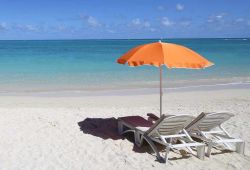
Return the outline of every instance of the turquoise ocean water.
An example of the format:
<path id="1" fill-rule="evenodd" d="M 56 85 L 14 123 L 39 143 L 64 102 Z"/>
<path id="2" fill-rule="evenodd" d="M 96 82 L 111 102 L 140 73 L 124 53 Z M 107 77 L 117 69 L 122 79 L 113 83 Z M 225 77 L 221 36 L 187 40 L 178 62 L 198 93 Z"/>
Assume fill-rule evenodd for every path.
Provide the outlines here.
<path id="1" fill-rule="evenodd" d="M 0 41 L 0 92 L 12 92 L 75 91 L 103 90 L 139 88 L 151 88 L 158 87 L 159 83 L 159 70 L 155 67 L 150 66 L 132 67 L 121 65 L 116 63 L 116 59 L 131 48 L 137 45 L 159 41 L 151 39 L 149 40 L 50 40 L 4 41 Z M 250 39 L 239 39 L 167 39 L 162 41 L 184 45 L 196 51 L 216 64 L 210 68 L 198 70 L 178 69 L 164 69 L 163 80 L 164 78 L 164 87 L 168 88 L 177 87 L 223 84 L 242 83 L 250 83 Z"/>

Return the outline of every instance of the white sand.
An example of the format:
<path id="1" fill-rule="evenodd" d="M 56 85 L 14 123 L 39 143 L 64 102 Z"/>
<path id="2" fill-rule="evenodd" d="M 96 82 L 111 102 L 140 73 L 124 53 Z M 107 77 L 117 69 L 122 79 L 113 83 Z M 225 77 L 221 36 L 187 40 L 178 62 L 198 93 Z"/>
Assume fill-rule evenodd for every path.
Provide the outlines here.
<path id="1" fill-rule="evenodd" d="M 62 97 L 1 96 L 0 99 L 0 169 L 7 170 L 18 169 L 66 169 L 119 169 L 225 169 L 250 169 L 250 89 L 237 89 L 231 90 L 226 90 L 203 91 L 189 92 L 178 92 L 165 94 L 164 99 L 164 113 L 177 114 L 183 113 L 196 115 L 203 111 L 229 111 L 236 115 L 223 125 L 233 136 L 241 138 L 246 141 L 246 145 L 245 156 L 234 153 L 226 153 L 213 155 L 203 161 L 193 156 L 186 158 L 182 158 L 179 154 L 171 152 L 170 157 L 170 164 L 166 165 L 156 161 L 156 157 L 147 152 L 151 149 L 146 145 L 141 149 L 136 148 L 129 138 L 123 138 L 117 135 L 115 125 L 117 117 L 122 116 L 137 115 L 144 116 L 149 112 L 158 113 L 159 107 L 158 101 L 159 97 L 157 94 L 152 95 L 128 96 Z"/>

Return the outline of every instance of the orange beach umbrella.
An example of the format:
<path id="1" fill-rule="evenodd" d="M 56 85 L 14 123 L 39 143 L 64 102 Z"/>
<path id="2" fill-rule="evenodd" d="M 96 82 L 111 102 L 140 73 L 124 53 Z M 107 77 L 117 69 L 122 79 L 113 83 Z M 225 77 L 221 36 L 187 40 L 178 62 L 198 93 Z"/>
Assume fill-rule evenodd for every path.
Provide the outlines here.
<path id="1" fill-rule="evenodd" d="M 160 73 L 160 116 L 162 113 L 162 94 L 163 96 L 162 89 L 162 65 L 164 65 L 168 68 L 180 68 L 199 69 L 211 66 L 214 64 L 197 53 L 188 48 L 185 47 L 180 45 L 169 43 L 164 43 L 160 41 L 159 42 L 141 45 L 134 48 L 130 50 L 119 58 L 117 61 L 120 64 L 126 64 L 126 63 L 130 66 L 152 65 L 158 67 L 159 67 Z"/>

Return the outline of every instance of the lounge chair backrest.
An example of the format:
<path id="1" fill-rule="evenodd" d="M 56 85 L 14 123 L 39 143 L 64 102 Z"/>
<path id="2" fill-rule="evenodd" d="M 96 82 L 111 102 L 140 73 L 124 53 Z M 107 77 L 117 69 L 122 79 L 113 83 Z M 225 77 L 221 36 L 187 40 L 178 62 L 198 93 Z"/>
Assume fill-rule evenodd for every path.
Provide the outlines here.
<path id="1" fill-rule="evenodd" d="M 194 131 L 198 130 L 203 131 L 209 131 L 219 126 L 223 123 L 229 119 L 234 115 L 230 113 L 201 113 L 205 116 L 201 116 L 200 119 L 193 123 L 193 122 L 189 125 L 186 128 L 187 131 Z M 199 117 L 198 115 L 197 119 Z"/>
<path id="2" fill-rule="evenodd" d="M 147 134 L 150 136 L 168 135 L 170 135 L 177 134 L 187 126 L 194 118 L 193 116 L 187 115 L 180 115 L 176 116 L 172 116 L 166 117 L 162 116 L 146 133 Z"/>

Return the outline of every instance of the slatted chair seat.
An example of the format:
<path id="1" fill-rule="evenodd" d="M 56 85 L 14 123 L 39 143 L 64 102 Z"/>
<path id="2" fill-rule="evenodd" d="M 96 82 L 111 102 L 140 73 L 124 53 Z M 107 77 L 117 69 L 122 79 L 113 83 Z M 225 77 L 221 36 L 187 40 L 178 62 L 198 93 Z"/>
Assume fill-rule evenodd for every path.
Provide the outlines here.
<path id="1" fill-rule="evenodd" d="M 190 147 L 197 147 L 197 158 L 204 159 L 205 144 L 193 141 L 191 137 L 186 133 L 182 130 L 195 118 L 189 115 L 167 116 L 163 115 L 154 123 L 143 118 L 139 116 L 134 116 L 119 118 L 118 121 L 118 128 L 120 135 L 129 132 L 133 132 L 135 139 L 135 144 L 140 147 L 142 145 L 143 141 L 147 141 L 153 150 L 156 154 L 159 161 L 163 160 L 163 161 L 167 162 L 170 149 L 181 148 L 187 148 L 192 154 L 196 154 Z M 164 158 L 161 156 L 154 143 L 155 142 L 160 143 L 166 147 L 166 152 Z M 180 141 L 182 144 L 175 143 L 176 139 Z"/>
<path id="2" fill-rule="evenodd" d="M 228 113 L 222 112 L 224 113 L 202 113 L 188 125 L 184 128 L 190 135 L 192 137 L 198 138 L 208 144 L 208 148 L 206 154 L 209 157 L 211 154 L 211 150 L 213 146 L 217 146 L 219 144 L 223 144 L 223 146 L 230 150 L 233 150 L 231 144 L 232 143 L 236 143 L 235 149 L 237 153 L 244 154 L 245 143 L 244 141 L 240 139 L 236 139 L 229 135 L 229 134 L 222 126 L 223 123 L 235 115 Z"/>

